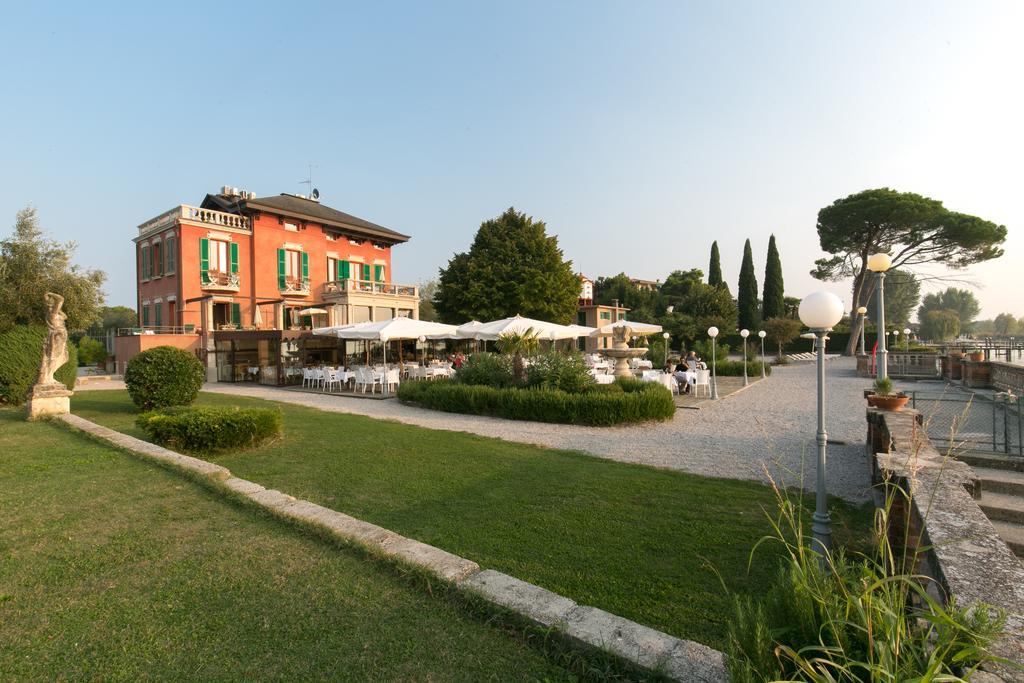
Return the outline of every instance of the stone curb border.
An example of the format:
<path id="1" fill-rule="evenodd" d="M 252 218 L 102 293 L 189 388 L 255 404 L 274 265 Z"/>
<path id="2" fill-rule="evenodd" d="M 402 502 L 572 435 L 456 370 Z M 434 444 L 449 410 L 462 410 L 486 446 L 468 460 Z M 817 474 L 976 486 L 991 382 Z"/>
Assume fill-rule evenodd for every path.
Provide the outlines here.
<path id="1" fill-rule="evenodd" d="M 313 528 L 346 543 L 355 544 L 400 563 L 422 570 L 466 593 L 508 610 L 536 626 L 557 630 L 579 645 L 605 651 L 630 663 L 676 681 L 715 683 L 729 680 L 723 653 L 701 644 L 677 638 L 591 606 L 579 605 L 568 598 L 494 570 L 480 568 L 475 562 L 339 512 L 233 476 L 227 468 L 164 448 L 70 414 L 55 417 L 70 427 L 144 458 L 214 484 L 279 517 Z"/>

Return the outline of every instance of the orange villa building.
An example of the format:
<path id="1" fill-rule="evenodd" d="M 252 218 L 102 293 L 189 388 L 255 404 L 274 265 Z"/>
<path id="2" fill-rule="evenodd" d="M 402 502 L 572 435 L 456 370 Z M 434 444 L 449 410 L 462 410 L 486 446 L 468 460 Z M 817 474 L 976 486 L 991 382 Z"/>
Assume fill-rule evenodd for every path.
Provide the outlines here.
<path id="1" fill-rule="evenodd" d="M 337 361 L 346 350 L 334 339 L 312 337 L 310 328 L 400 317 L 418 317 L 419 298 L 417 287 L 392 282 L 391 247 L 408 241 L 409 236 L 326 206 L 314 198 L 291 194 L 263 197 L 232 187 L 222 187 L 220 193 L 207 195 L 199 206 L 181 204 L 140 225 L 135 242 L 139 327 L 118 334 L 116 355 L 119 371 L 135 352 L 165 343 L 195 351 L 207 364 L 209 377 L 225 381 L 253 380 L 268 384 L 284 384 L 291 378 L 287 368 L 310 359 Z"/>

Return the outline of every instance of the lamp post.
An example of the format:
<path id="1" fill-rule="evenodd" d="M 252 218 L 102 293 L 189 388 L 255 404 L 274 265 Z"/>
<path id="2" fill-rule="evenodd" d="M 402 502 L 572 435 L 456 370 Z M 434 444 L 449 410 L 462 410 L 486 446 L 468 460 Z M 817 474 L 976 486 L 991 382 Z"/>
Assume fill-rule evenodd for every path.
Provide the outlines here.
<path id="1" fill-rule="evenodd" d="M 747 371 L 747 361 L 746 340 L 750 333 L 748 329 L 741 329 L 740 334 L 743 340 L 743 383 L 746 387 L 749 383 Z"/>
<path id="2" fill-rule="evenodd" d="M 662 336 L 664 341 L 663 365 L 668 365 L 669 341 L 670 335 L 668 332 L 664 332 Z"/>
<path id="3" fill-rule="evenodd" d="M 759 331 L 756 335 L 761 338 L 761 379 L 763 379 L 767 376 L 764 373 L 764 338 L 768 336 L 768 333 L 763 330 Z"/>
<path id="4" fill-rule="evenodd" d="M 911 332 L 910 328 L 905 328 L 903 331 L 905 343 L 905 351 L 909 351 L 909 339 Z"/>
<path id="5" fill-rule="evenodd" d="M 861 348 L 861 355 L 866 355 L 865 334 L 867 318 L 866 319 L 867 307 L 862 306 L 857 309 L 858 314 L 861 316 L 860 342 Z"/>
<path id="6" fill-rule="evenodd" d="M 893 336 L 892 346 L 898 353 L 898 337 L 900 333 L 899 329 L 896 329 L 892 332 Z"/>
<path id="7" fill-rule="evenodd" d="M 708 334 L 712 341 L 712 363 L 711 386 L 711 399 L 718 399 L 716 371 L 716 338 L 719 333 L 719 329 L 713 326 L 708 329 Z"/>
<path id="8" fill-rule="evenodd" d="M 878 299 L 876 324 L 878 328 L 878 358 L 876 379 L 887 379 L 887 358 L 884 307 L 884 280 L 885 274 L 892 264 L 891 259 L 887 253 L 877 253 L 869 256 L 867 262 L 867 268 L 876 274 L 877 280 L 877 293 Z"/>
<path id="9" fill-rule="evenodd" d="M 825 366 L 825 339 L 828 331 L 841 320 L 844 312 L 842 301 L 834 294 L 827 292 L 817 292 L 809 295 L 800 302 L 799 315 L 802 322 L 812 330 L 817 339 L 817 437 L 818 451 L 816 481 L 816 507 L 812 524 L 813 538 L 821 557 L 822 566 L 827 568 L 827 556 L 831 542 L 830 519 L 828 512 L 825 469 L 826 465 L 827 439 L 824 416 L 825 406 L 824 400 Z"/>

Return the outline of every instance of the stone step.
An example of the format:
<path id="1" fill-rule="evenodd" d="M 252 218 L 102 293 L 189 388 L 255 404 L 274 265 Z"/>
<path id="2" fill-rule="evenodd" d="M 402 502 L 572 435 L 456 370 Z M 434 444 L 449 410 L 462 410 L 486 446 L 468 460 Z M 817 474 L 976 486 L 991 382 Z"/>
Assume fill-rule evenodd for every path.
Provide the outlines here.
<path id="1" fill-rule="evenodd" d="M 1024 496 L 1024 472 L 1010 470 L 979 467 L 973 467 L 974 472 L 982 481 L 982 490 L 991 492 Z"/>
<path id="2" fill-rule="evenodd" d="M 1024 524 L 1024 498 L 1012 495 L 985 491 L 983 486 L 982 496 L 978 502 L 980 507 L 990 520 Z"/>
<path id="3" fill-rule="evenodd" d="M 965 451 L 956 454 L 956 458 L 974 467 L 1007 470 L 1024 471 L 1024 458 L 1017 456 L 1009 456 L 1004 454 L 975 451 Z"/>
<path id="4" fill-rule="evenodd" d="M 1010 522 L 998 521 L 992 521 L 993 525 L 999 535 L 1010 548 L 1018 558 L 1024 559 L 1024 526 Z"/>

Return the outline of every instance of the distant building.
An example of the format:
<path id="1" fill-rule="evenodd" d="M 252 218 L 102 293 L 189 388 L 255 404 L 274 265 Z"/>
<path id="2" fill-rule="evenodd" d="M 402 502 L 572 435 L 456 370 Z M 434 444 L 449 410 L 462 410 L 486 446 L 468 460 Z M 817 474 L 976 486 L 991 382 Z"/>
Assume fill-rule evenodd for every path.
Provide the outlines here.
<path id="1" fill-rule="evenodd" d="M 630 283 L 637 288 L 641 290 L 652 292 L 658 291 L 660 288 L 660 280 L 653 281 L 634 278 L 630 278 Z"/>
<path id="2" fill-rule="evenodd" d="M 593 300 L 593 293 L 594 281 L 580 273 L 578 275 L 581 285 L 577 318 L 577 324 L 590 327 L 600 327 L 626 318 L 626 314 L 629 309 L 618 305 L 609 305 L 595 304 Z M 591 353 L 601 348 L 607 348 L 611 345 L 610 337 L 604 337 L 596 338 L 586 337 L 580 339 L 580 349 Z"/>
<path id="3" fill-rule="evenodd" d="M 231 187 L 223 187 L 218 194 L 208 194 L 198 206 L 181 204 L 140 225 L 135 242 L 139 326 L 118 336 L 116 353 L 119 369 L 138 351 L 164 343 L 195 351 L 221 381 L 256 380 L 265 384 L 282 384 L 292 377 L 287 365 L 301 365 L 310 350 L 332 340 L 311 337 L 312 326 L 337 325 L 401 317 L 418 318 L 419 300 L 417 287 L 392 282 L 391 247 L 408 241 L 408 236 L 321 204 L 318 199 L 291 194 L 263 197 Z"/>

